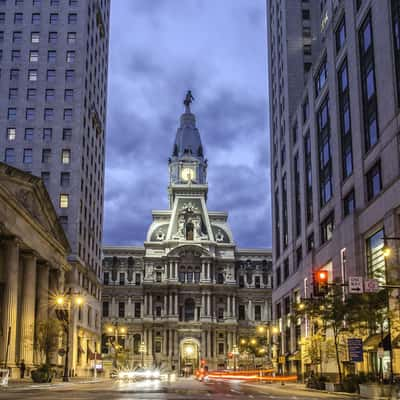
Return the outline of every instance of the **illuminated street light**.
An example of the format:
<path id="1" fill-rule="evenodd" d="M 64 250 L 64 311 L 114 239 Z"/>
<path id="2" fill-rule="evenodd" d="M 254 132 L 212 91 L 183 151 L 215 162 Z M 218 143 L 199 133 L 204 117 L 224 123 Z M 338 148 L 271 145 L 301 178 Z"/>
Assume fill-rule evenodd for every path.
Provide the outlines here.
<path id="1" fill-rule="evenodd" d="M 185 352 L 187 356 L 189 356 L 193 355 L 194 351 L 194 350 L 193 346 L 189 345 L 185 346 Z"/>
<path id="2" fill-rule="evenodd" d="M 63 324 L 66 340 L 66 346 L 65 353 L 64 366 L 63 381 L 68 383 L 69 379 L 69 363 L 70 341 L 70 330 L 71 314 L 73 310 L 73 304 L 82 305 L 84 300 L 81 296 L 77 294 L 71 293 L 70 289 L 66 294 L 62 295 L 58 295 L 55 300 L 56 306 L 57 306 L 55 311 L 58 319 L 63 322 Z"/>
<path id="3" fill-rule="evenodd" d="M 237 367 L 237 356 L 240 354 L 239 351 L 238 347 L 235 344 L 232 349 L 232 352 L 234 364 L 234 371 L 236 371 Z"/>
<path id="4" fill-rule="evenodd" d="M 261 334 L 263 334 L 265 332 L 266 328 L 263 326 L 258 326 L 257 328 L 257 332 Z"/>
<path id="5" fill-rule="evenodd" d="M 383 248 L 382 249 L 382 253 L 385 258 L 389 257 L 391 254 L 391 248 L 385 244 Z"/>
<path id="6" fill-rule="evenodd" d="M 272 333 L 275 334 L 279 333 L 279 329 L 277 327 L 273 327 L 272 329 Z"/>
<path id="7" fill-rule="evenodd" d="M 257 340 L 253 338 L 253 339 L 250 340 L 250 342 L 253 346 L 254 345 L 257 343 Z"/>
<path id="8" fill-rule="evenodd" d="M 76 297 L 75 302 L 77 305 L 82 305 L 83 303 L 83 298 L 81 296 L 77 296 L 79 297 Z"/>
<path id="9" fill-rule="evenodd" d="M 56 304 L 61 306 L 62 305 L 64 304 L 64 300 L 65 301 L 63 296 L 57 296 L 56 299 Z"/>
<path id="10" fill-rule="evenodd" d="M 246 344 L 246 340 L 245 339 L 241 339 L 240 343 L 243 345 Z"/>
<path id="11" fill-rule="evenodd" d="M 144 341 L 142 341 L 139 348 L 139 352 L 141 353 L 141 363 L 143 369 L 144 366 L 144 357 L 145 349 L 145 345 Z"/>

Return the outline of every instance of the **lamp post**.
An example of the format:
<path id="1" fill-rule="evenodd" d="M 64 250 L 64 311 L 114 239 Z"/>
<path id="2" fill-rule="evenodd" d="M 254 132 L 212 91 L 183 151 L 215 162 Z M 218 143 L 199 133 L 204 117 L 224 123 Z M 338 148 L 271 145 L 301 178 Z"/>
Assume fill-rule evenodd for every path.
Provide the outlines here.
<path id="1" fill-rule="evenodd" d="M 240 354 L 237 345 L 233 345 L 232 352 L 234 364 L 234 371 L 238 370 L 237 369 L 237 356 Z"/>
<path id="2" fill-rule="evenodd" d="M 141 354 L 141 365 L 143 369 L 144 367 L 144 358 L 145 348 L 145 344 L 143 340 L 140 345 L 139 351 Z"/>
<path id="3" fill-rule="evenodd" d="M 386 295 L 386 299 L 388 315 L 388 334 L 390 342 L 389 345 L 389 355 L 390 359 L 389 363 L 390 371 L 390 383 L 393 383 L 393 359 L 392 340 L 391 319 L 389 314 L 390 306 L 390 294 L 389 290 L 392 288 L 398 288 L 398 285 L 391 286 L 389 282 L 389 277 L 386 260 L 390 257 L 391 253 L 391 248 L 387 244 L 388 241 L 400 241 L 400 237 L 394 237 L 384 236 L 383 239 L 384 244 L 382 250 L 382 254 L 385 259 L 385 281 Z"/>
<path id="4" fill-rule="evenodd" d="M 79 306 L 83 304 L 83 298 L 78 294 L 74 294 L 69 291 L 62 295 L 56 296 L 56 308 L 55 312 L 58 319 L 63 322 L 64 331 L 66 336 L 66 344 L 64 364 L 63 382 L 69 382 L 69 360 L 70 342 L 69 338 L 70 330 L 71 317 L 72 307 L 73 302 Z"/>
<path id="5" fill-rule="evenodd" d="M 117 359 L 119 346 L 119 342 L 118 337 L 119 339 L 119 333 L 125 336 L 126 330 L 127 329 L 123 327 L 119 327 L 118 321 L 114 321 L 107 329 L 107 332 L 113 334 L 114 338 L 114 343 L 115 343 L 114 347 L 115 351 L 115 355 L 113 364 L 114 368 L 117 368 Z M 110 342 L 110 347 L 111 345 L 111 340 Z"/>

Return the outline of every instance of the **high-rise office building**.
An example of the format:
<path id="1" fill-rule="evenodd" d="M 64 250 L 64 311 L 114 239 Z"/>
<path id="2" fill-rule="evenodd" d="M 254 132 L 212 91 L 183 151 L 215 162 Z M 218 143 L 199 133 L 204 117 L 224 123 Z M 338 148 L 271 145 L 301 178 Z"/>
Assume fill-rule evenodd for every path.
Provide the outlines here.
<path id="1" fill-rule="evenodd" d="M 274 273 L 273 316 L 280 332 L 277 338 L 277 363 L 282 370 L 305 371 L 308 360 L 297 355 L 306 353 L 304 346 L 313 331 L 307 320 L 291 319 L 296 303 L 312 295 L 313 272 L 322 269 L 328 271 L 330 281 L 337 280 L 346 284 L 349 276 L 376 277 L 376 271 L 385 265 L 382 252 L 385 237 L 400 237 L 400 158 L 399 154 L 400 88 L 400 0 L 394 0 L 267 0 L 271 148 L 271 167 L 273 218 L 273 263 Z M 377 344 L 369 348 L 371 362 L 377 362 Z M 390 351 L 384 350 L 384 373 L 388 372 Z M 393 251 L 393 256 L 386 261 L 386 265 L 398 263 L 397 254 Z M 387 244 L 396 248 L 400 243 L 390 239 Z M 359 363 L 358 369 L 368 369 L 366 365 Z"/>
<path id="2" fill-rule="evenodd" d="M 71 367 L 79 369 L 79 360 L 87 357 L 80 354 L 80 340 L 90 341 L 92 348 L 98 345 L 98 336 L 100 332 L 100 296 L 101 250 L 103 210 L 104 163 L 110 3 L 109 0 L 0 0 L 0 139 L 0 156 L 3 161 L 43 179 L 68 238 L 71 248 L 69 259 L 72 270 L 65 279 L 71 290 L 85 295 L 85 304 L 73 315 L 74 327 L 72 338 L 75 350 L 71 356 Z"/>

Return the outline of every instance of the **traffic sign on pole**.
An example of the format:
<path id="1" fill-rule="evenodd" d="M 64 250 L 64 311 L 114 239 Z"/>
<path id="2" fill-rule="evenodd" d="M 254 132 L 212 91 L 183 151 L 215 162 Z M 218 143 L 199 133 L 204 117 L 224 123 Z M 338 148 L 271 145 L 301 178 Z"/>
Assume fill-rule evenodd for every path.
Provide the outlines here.
<path id="1" fill-rule="evenodd" d="M 361 294 L 363 293 L 363 277 L 359 276 L 350 276 L 348 281 L 349 287 L 349 293 L 356 294 L 356 293 Z"/>
<path id="2" fill-rule="evenodd" d="M 375 293 L 379 291 L 379 283 L 377 279 L 365 279 L 364 282 L 364 289 L 365 293 Z"/>

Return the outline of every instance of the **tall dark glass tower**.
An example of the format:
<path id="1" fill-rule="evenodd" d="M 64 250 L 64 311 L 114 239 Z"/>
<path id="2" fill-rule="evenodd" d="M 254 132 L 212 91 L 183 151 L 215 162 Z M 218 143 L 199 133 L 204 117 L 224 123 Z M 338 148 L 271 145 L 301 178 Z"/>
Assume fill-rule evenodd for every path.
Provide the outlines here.
<path id="1" fill-rule="evenodd" d="M 7 163 L 42 178 L 45 183 L 70 243 L 72 251 L 69 257 L 72 269 L 66 280 L 66 284 L 85 295 L 85 304 L 74 319 L 75 332 L 72 339 L 78 347 L 78 328 L 90 340 L 97 337 L 100 329 L 100 285 L 103 206 L 106 109 L 110 4 L 109 0 L 0 0 L 0 158 Z M 80 353 L 75 351 L 72 358 L 73 367 L 79 369 Z"/>

